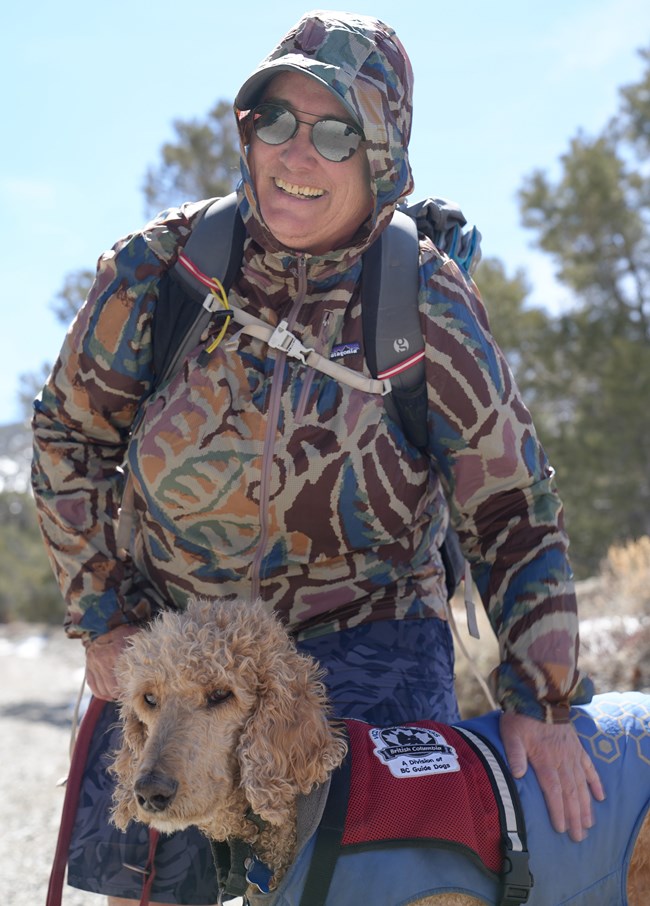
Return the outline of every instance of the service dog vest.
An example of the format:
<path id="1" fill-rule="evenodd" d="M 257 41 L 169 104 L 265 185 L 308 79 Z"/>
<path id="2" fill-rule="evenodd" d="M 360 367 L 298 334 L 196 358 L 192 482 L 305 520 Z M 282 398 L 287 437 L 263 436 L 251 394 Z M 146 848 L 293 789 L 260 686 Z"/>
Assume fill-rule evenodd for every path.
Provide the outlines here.
<path id="1" fill-rule="evenodd" d="M 636 836 L 650 805 L 650 696 L 639 693 L 612 694 L 596 696 L 590 705 L 572 709 L 572 720 L 582 743 L 594 761 L 608 798 L 602 803 L 594 803 L 595 823 L 584 842 L 577 844 L 552 829 L 543 797 L 532 769 L 516 784 L 527 823 L 530 868 L 535 881 L 526 906 L 599 906 L 627 903 L 625 883 Z M 409 903 L 425 895 L 458 892 L 474 896 L 481 902 L 498 905 L 501 896 L 499 882 L 458 846 L 434 847 L 374 840 L 371 848 L 352 841 L 353 826 L 374 827 L 375 818 L 383 834 L 394 818 L 381 816 L 381 802 L 365 799 L 364 819 L 346 824 L 348 845 L 340 845 L 325 902 L 327 906 L 357 906 L 360 900 L 380 906 Z M 275 892 L 249 898 L 254 906 L 300 906 L 315 847 L 316 827 L 306 837 L 295 861 Z M 460 723 L 457 728 L 482 735 L 504 756 L 499 734 L 499 715 L 495 713 Z M 369 735 L 376 729 L 355 721 L 368 735 L 365 746 L 379 760 L 377 740 Z M 362 803 L 365 796 L 354 794 L 351 780 L 351 796 Z M 403 785 L 407 786 L 415 779 L 404 774 Z M 400 745 L 398 737 L 389 737 L 389 744 Z M 429 800 L 431 812 L 437 808 L 437 801 Z M 368 789 L 364 780 L 359 789 Z"/>

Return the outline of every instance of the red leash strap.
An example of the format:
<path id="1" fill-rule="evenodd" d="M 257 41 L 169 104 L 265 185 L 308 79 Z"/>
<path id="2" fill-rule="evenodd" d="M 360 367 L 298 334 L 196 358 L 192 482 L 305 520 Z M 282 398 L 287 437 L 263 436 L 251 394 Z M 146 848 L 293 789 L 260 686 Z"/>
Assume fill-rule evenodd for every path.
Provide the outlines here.
<path id="1" fill-rule="evenodd" d="M 155 876 L 155 854 L 159 838 L 159 832 L 151 827 L 149 830 L 149 849 L 148 853 L 146 879 L 143 884 L 143 888 L 139 906 L 149 906 L 151 890 Z"/>
<path id="2" fill-rule="evenodd" d="M 66 788 L 56 849 L 49 881 L 46 906 L 61 906 L 63 884 L 67 862 L 68 852 L 79 800 L 81 783 L 88 752 L 95 728 L 106 702 L 93 697 L 81 722 L 74 748 Z"/>

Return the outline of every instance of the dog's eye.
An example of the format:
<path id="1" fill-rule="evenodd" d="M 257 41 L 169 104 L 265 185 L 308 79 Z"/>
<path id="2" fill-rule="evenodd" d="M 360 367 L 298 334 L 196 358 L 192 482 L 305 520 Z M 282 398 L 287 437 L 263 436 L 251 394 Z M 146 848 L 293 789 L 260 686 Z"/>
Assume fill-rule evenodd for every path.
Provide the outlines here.
<path id="1" fill-rule="evenodd" d="M 151 693 L 145 693 L 143 696 L 144 703 L 151 708 L 157 707 L 158 703 L 157 697 Z"/>
<path id="2" fill-rule="evenodd" d="M 228 690 L 217 688 L 208 693 L 207 698 L 207 703 L 208 707 L 213 707 L 221 704 L 232 696 L 232 692 Z"/>

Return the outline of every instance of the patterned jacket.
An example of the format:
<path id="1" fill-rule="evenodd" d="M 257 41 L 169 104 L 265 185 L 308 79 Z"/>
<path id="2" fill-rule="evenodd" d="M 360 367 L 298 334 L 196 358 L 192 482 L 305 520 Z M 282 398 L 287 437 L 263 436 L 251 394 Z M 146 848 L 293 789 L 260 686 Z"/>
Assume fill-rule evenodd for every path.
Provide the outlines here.
<path id="1" fill-rule="evenodd" d="M 445 590 L 438 548 L 450 513 L 500 644 L 499 695 L 503 705 L 545 719 L 567 720 L 569 699 L 578 689 L 576 607 L 561 511 L 550 468 L 514 380 L 493 338 L 476 288 L 458 267 L 427 240 L 421 239 L 419 305 L 425 344 L 431 457 L 418 453 L 387 414 L 381 397 L 350 388 L 251 337 L 236 338 L 234 328 L 209 356 L 202 352 L 220 328 L 211 329 L 174 378 L 153 393 L 151 327 L 161 276 L 176 259 L 203 204 L 188 204 L 164 213 L 101 256 L 93 288 L 69 332 L 49 380 L 35 403 L 33 485 L 46 544 L 67 605 L 68 634 L 93 638 L 126 621 L 148 620 L 161 607 L 183 607 L 189 595 L 261 597 L 302 637 L 371 620 L 444 616 Z M 275 326 L 283 317 L 304 343 L 326 356 L 346 348 L 345 365 L 367 374 L 360 317 L 361 256 L 413 186 L 407 151 L 411 121 L 412 75 L 407 56 L 392 30 L 373 19 L 344 14 L 317 14 L 304 18 L 263 64 L 292 52 L 292 62 L 324 80 L 363 124 L 375 210 L 348 246 L 324 255 L 297 254 L 279 246 L 261 221 L 242 143 L 239 201 L 247 232 L 242 266 L 229 300 Z M 118 553 L 114 534 L 126 459 L 132 480 L 136 530 L 128 553 Z"/>

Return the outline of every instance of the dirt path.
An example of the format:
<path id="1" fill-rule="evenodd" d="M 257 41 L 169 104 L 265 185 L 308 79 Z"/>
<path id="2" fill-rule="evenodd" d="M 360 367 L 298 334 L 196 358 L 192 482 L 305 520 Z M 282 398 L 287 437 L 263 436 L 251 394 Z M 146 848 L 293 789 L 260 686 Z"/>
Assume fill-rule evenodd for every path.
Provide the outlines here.
<path id="1" fill-rule="evenodd" d="M 81 645 L 67 640 L 61 630 L 42 630 L 36 626 L 12 625 L 0 627 L 0 901 L 3 906 L 44 906 L 63 799 L 63 789 L 55 785 L 67 773 L 70 718 L 80 683 L 83 657 Z M 104 898 L 66 887 L 63 900 L 64 906 L 99 906 L 105 902 Z"/>

